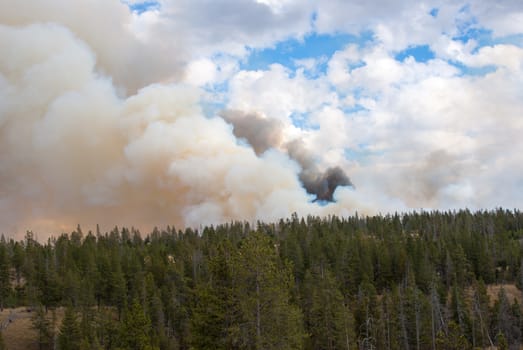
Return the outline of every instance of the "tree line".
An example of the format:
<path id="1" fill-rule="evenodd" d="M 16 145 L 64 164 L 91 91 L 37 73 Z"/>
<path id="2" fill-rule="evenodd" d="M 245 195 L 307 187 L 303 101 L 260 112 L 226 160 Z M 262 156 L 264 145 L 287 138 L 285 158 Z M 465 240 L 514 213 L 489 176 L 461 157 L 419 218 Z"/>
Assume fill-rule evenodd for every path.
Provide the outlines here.
<path id="1" fill-rule="evenodd" d="M 37 330 L 40 349 L 410 349 L 476 349 L 495 345 L 499 348 L 518 349 L 523 342 L 523 313 L 517 298 L 511 300 L 503 287 L 496 296 L 488 295 L 487 286 L 493 284 L 515 284 L 520 290 L 523 284 L 523 212 L 498 209 L 491 211 L 441 211 L 369 216 L 288 218 L 275 223 L 259 222 L 255 225 L 239 222 L 182 231 L 171 227 L 155 229 L 144 238 L 137 230 L 116 227 L 109 232 L 83 232 L 81 228 L 40 243 L 30 231 L 22 241 L 0 238 L 0 308 L 25 306 L 33 310 L 33 326 Z M 66 310 L 60 323 L 54 315 L 58 307 Z"/>

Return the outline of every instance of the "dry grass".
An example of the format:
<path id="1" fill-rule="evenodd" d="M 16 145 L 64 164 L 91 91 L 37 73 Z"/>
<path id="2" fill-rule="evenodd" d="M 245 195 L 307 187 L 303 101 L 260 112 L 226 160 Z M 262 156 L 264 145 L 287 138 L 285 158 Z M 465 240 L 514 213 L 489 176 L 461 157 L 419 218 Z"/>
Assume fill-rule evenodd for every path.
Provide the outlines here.
<path id="1" fill-rule="evenodd" d="M 511 305 L 516 299 L 521 306 L 522 304 L 523 296 L 521 291 L 513 284 L 498 284 L 494 285 L 487 285 L 487 293 L 490 299 L 491 307 L 498 299 L 498 294 L 501 288 L 503 288 L 506 294 L 508 299 Z"/>
<path id="2" fill-rule="evenodd" d="M 0 323 L 5 327 L 2 332 L 5 344 L 9 350 L 21 350 L 25 349 L 30 350 L 38 350 L 37 336 L 37 332 L 32 329 L 32 325 L 31 318 L 33 313 L 27 311 L 26 308 L 17 308 L 15 309 L 4 309 L 0 314 Z M 7 321 L 11 317 L 11 322 Z"/>
<path id="3" fill-rule="evenodd" d="M 489 303 L 492 308 L 498 299 L 498 295 L 502 287 L 503 288 L 510 304 L 517 300 L 520 305 L 523 305 L 523 296 L 522 292 L 517 288 L 515 284 L 492 284 L 486 286 L 487 290 L 487 294 L 489 298 Z M 471 304 L 474 293 L 473 287 L 470 287 L 465 290 L 465 295 L 468 302 Z M 449 291 L 448 298 L 449 302 L 451 298 L 451 292 Z"/>
<path id="4" fill-rule="evenodd" d="M 2 332 L 3 338 L 8 350 L 38 350 L 38 334 L 32 327 L 32 321 L 31 319 L 34 313 L 29 311 L 24 306 L 19 308 L 9 309 L 4 309 L 0 314 L 0 325 L 4 325 Z M 63 317 L 64 310 L 60 308 L 56 310 L 56 331 L 57 331 Z M 48 317 L 51 321 L 52 316 L 52 312 L 48 312 Z M 10 318 L 12 322 L 8 322 Z"/>

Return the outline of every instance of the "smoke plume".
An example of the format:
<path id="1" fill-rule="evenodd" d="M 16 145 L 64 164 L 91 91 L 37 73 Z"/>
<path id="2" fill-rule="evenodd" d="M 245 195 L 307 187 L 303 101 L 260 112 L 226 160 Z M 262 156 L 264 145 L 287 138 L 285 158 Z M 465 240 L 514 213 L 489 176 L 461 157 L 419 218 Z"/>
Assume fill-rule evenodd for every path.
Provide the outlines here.
<path id="1" fill-rule="evenodd" d="M 236 137 L 244 139 L 250 144 L 255 152 L 259 155 L 271 148 L 280 148 L 287 152 L 290 158 L 294 159 L 301 167 L 299 178 L 303 186 L 308 193 L 316 196 L 315 201 L 323 201 L 334 202 L 333 194 L 338 186 L 349 186 L 354 187 L 350 179 L 339 166 L 327 168 L 325 171 L 320 171 L 312 154 L 305 146 L 303 142 L 299 140 L 294 140 L 287 142 L 282 146 L 283 140 L 283 123 L 274 119 L 267 118 L 257 113 L 249 113 L 236 110 L 226 110 L 220 115 L 227 121 L 233 125 L 233 132 Z"/>
<path id="2" fill-rule="evenodd" d="M 0 114 L 0 233 L 21 235 L 28 229 L 40 233 L 40 237 L 73 229 L 78 224 L 92 228 L 97 224 L 106 229 L 119 225 L 134 226 L 144 230 L 163 225 L 196 226 L 235 220 L 273 220 L 296 212 L 302 215 L 324 213 L 326 208 L 313 204 L 299 181 L 307 166 L 294 155 L 302 169 L 282 152 L 269 150 L 270 146 L 278 143 L 280 126 L 270 121 L 256 140 L 247 125 L 237 122 L 239 135 L 256 145 L 257 156 L 251 148 L 238 142 L 229 125 L 221 117 L 205 118 L 199 106 L 199 91 L 183 85 L 150 85 L 127 97 L 122 96 L 110 77 L 104 74 L 97 61 L 97 54 L 90 45 L 65 26 L 57 24 L 32 24 L 25 26 L 0 26 Z M 317 177 L 315 190 L 320 198 L 330 199 L 340 176 Z M 264 124 L 261 118 L 254 118 L 254 125 Z M 234 120 L 234 114 L 229 114 L 229 120 Z"/>
<path id="3" fill-rule="evenodd" d="M 233 125 L 233 133 L 238 138 L 244 139 L 250 144 L 257 155 L 260 155 L 271 148 L 277 148 L 282 141 L 283 133 L 282 134 L 283 125 L 280 121 L 267 118 L 258 113 L 247 113 L 236 110 L 227 110 L 220 113 L 223 119 Z"/>
<path id="4" fill-rule="evenodd" d="M 132 94 L 146 85 L 157 82 L 173 81 L 182 76 L 182 64 L 186 59 L 187 53 L 184 48 L 183 37 L 180 33 L 169 33 L 169 41 L 157 35 L 164 30 L 160 21 L 151 20 L 146 16 L 136 17 L 122 1 L 106 0 L 55 0 L 51 1 L 35 0 L 20 0 L 18 1 L 0 1 L 0 24 L 13 27 L 27 27 L 33 24 L 52 23 L 65 27 L 73 34 L 74 40 L 81 41 L 81 45 L 88 46 L 92 54 L 96 56 L 95 65 L 98 72 L 111 78 L 119 94 Z M 36 35 L 31 42 L 35 45 L 34 49 L 35 53 L 48 49 L 52 51 L 62 41 L 51 38 L 47 35 L 40 36 Z M 6 52 L 6 47 L 2 46 L 2 52 Z M 25 46 L 25 42 L 18 45 Z"/>
<path id="5" fill-rule="evenodd" d="M 316 200 L 334 202 L 333 194 L 338 186 L 349 186 L 353 187 L 353 185 L 349 178 L 340 167 L 332 167 L 323 172 L 315 172 L 303 171 L 299 177 L 308 193 L 316 195 Z"/>
<path id="6" fill-rule="evenodd" d="M 340 167 L 330 167 L 323 171 L 319 170 L 312 156 L 303 143 L 299 140 L 294 140 L 286 144 L 286 148 L 290 157 L 297 161 L 300 165 L 302 170 L 299 175 L 300 180 L 308 193 L 316 195 L 316 200 L 334 202 L 333 194 L 338 186 L 349 186 L 354 187 L 350 179 Z"/>

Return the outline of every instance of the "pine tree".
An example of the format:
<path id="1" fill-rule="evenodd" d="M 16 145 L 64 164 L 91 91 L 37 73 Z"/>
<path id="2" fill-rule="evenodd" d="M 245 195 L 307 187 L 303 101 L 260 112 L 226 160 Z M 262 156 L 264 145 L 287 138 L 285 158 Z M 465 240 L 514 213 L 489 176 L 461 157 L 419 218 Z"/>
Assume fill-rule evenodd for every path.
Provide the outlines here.
<path id="1" fill-rule="evenodd" d="M 138 350 L 154 350 L 153 343 L 151 336 L 151 321 L 145 313 L 142 307 L 137 300 L 134 300 L 130 308 L 126 311 L 120 330 L 120 346 L 125 349 Z"/>
<path id="2" fill-rule="evenodd" d="M 266 235 L 259 233 L 253 233 L 243 240 L 241 246 L 233 258 L 232 267 L 232 272 L 234 307 L 238 315 L 229 329 L 230 336 L 240 348 L 261 349 L 298 349 L 302 348 L 304 336 L 301 310 L 290 302 L 290 292 L 293 288 L 292 269 L 289 265 L 281 265 L 273 242 Z"/>
<path id="3" fill-rule="evenodd" d="M 40 350 L 53 349 L 54 326 L 50 320 L 47 317 L 44 307 L 41 304 L 36 310 L 32 318 L 32 326 L 38 333 L 38 342 Z"/>
<path id="4" fill-rule="evenodd" d="M 465 295 L 463 289 L 455 282 L 453 283 L 451 294 L 450 306 L 450 310 L 452 320 L 456 323 L 462 333 L 468 338 L 471 332 L 471 321 L 469 313 L 469 309 L 465 301 Z"/>
<path id="5" fill-rule="evenodd" d="M 354 322 L 352 314 L 346 304 L 334 278 L 330 272 L 327 270 L 314 275 L 309 272 L 306 275 L 306 281 L 307 287 L 311 292 L 310 310 L 306 313 L 308 314 L 307 321 L 311 338 L 312 347 L 315 349 L 349 349 L 355 347 L 354 334 L 353 333 Z"/>
<path id="6" fill-rule="evenodd" d="M 472 334 L 473 338 L 473 344 L 475 347 L 494 346 L 492 338 L 490 334 L 490 317 L 489 298 L 486 287 L 482 279 L 474 283 L 474 290 L 472 298 L 472 322 L 473 330 Z"/>
<path id="7" fill-rule="evenodd" d="M 219 243 L 215 255 L 209 260 L 209 282 L 207 283 L 198 285 L 195 289 L 195 296 L 194 307 L 192 308 L 191 327 L 191 344 L 198 349 L 227 349 L 231 347 L 227 334 L 228 328 L 231 321 L 231 306 L 232 301 L 231 294 L 232 292 L 230 267 L 227 261 L 232 247 L 224 243 Z"/>
<path id="8" fill-rule="evenodd" d="M 358 288 L 358 293 L 356 297 L 354 310 L 355 323 L 355 327 L 358 332 L 358 340 L 360 347 L 366 349 L 375 347 L 376 339 L 375 335 L 377 331 L 375 325 L 378 319 L 377 314 L 377 294 L 374 286 L 365 274 L 363 281 Z"/>
<path id="9" fill-rule="evenodd" d="M 60 328 L 60 332 L 58 338 L 58 349 L 63 350 L 75 350 L 79 348 L 82 339 L 80 329 L 78 322 L 77 317 L 75 310 L 71 307 L 67 307 L 65 311 L 64 317 Z"/>
<path id="10" fill-rule="evenodd" d="M 119 343 L 120 339 L 121 329 L 121 325 L 116 319 L 115 311 L 111 308 L 100 308 L 97 312 L 94 320 L 95 330 L 95 335 L 92 340 L 94 346 L 98 342 L 106 349 L 115 349 Z M 84 339 L 90 335 L 88 333 L 84 333 Z M 84 331 L 86 330 L 83 328 L 81 329 Z"/>
<path id="11" fill-rule="evenodd" d="M 458 324 L 451 320 L 448 325 L 448 330 L 447 334 L 442 331 L 439 332 L 436 338 L 436 349 L 441 350 L 471 350 L 471 345 L 467 338 L 463 334 L 461 329 Z"/>
<path id="12" fill-rule="evenodd" d="M 0 310 L 2 310 L 6 305 L 7 300 L 10 294 L 11 286 L 10 276 L 9 269 L 10 268 L 9 263 L 9 259 L 5 242 L 1 242 L 0 245 Z"/>
<path id="13" fill-rule="evenodd" d="M 191 325 L 191 336 L 190 343 L 197 349 L 227 349 L 226 343 L 227 327 L 226 317 L 227 313 L 225 301 L 220 298 L 219 292 L 207 285 L 197 286 L 195 293 L 195 305 L 192 310 Z"/>
<path id="14" fill-rule="evenodd" d="M 515 316 L 519 311 L 519 306 L 517 303 L 511 306 L 504 288 L 501 288 L 498 293 L 498 299 L 494 306 L 494 327 L 496 332 L 503 335 L 504 339 L 511 347 L 518 343 L 521 335 L 521 332 L 519 328 L 518 321 Z"/>
<path id="15" fill-rule="evenodd" d="M 0 350 L 5 350 L 7 349 L 3 338 L 2 330 L 0 330 Z"/>

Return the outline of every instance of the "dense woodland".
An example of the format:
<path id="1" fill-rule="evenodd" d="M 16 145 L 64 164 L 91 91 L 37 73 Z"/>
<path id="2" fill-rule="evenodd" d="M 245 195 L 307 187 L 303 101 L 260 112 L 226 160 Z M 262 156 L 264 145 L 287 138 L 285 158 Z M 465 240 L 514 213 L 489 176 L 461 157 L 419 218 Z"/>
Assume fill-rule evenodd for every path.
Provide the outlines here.
<path id="1" fill-rule="evenodd" d="M 29 231 L 22 242 L 2 237 L 0 244 L 0 307 L 26 306 L 32 309 L 34 329 L 38 330 L 40 349 L 446 349 L 473 349 L 496 345 L 500 348 L 518 348 L 523 341 L 523 313 L 518 301 L 510 302 L 502 287 L 495 299 L 487 294 L 487 284 L 514 283 L 520 288 L 523 282 L 522 266 L 523 212 L 500 210 L 492 211 L 426 212 L 366 217 L 291 218 L 272 224 L 258 222 L 255 227 L 246 223 L 234 223 L 197 230 L 156 229 L 145 237 L 133 229 L 115 228 L 109 233 L 76 231 L 39 243 Z M 52 316 L 57 308 L 65 308 L 65 317 L 59 322 Z"/>

